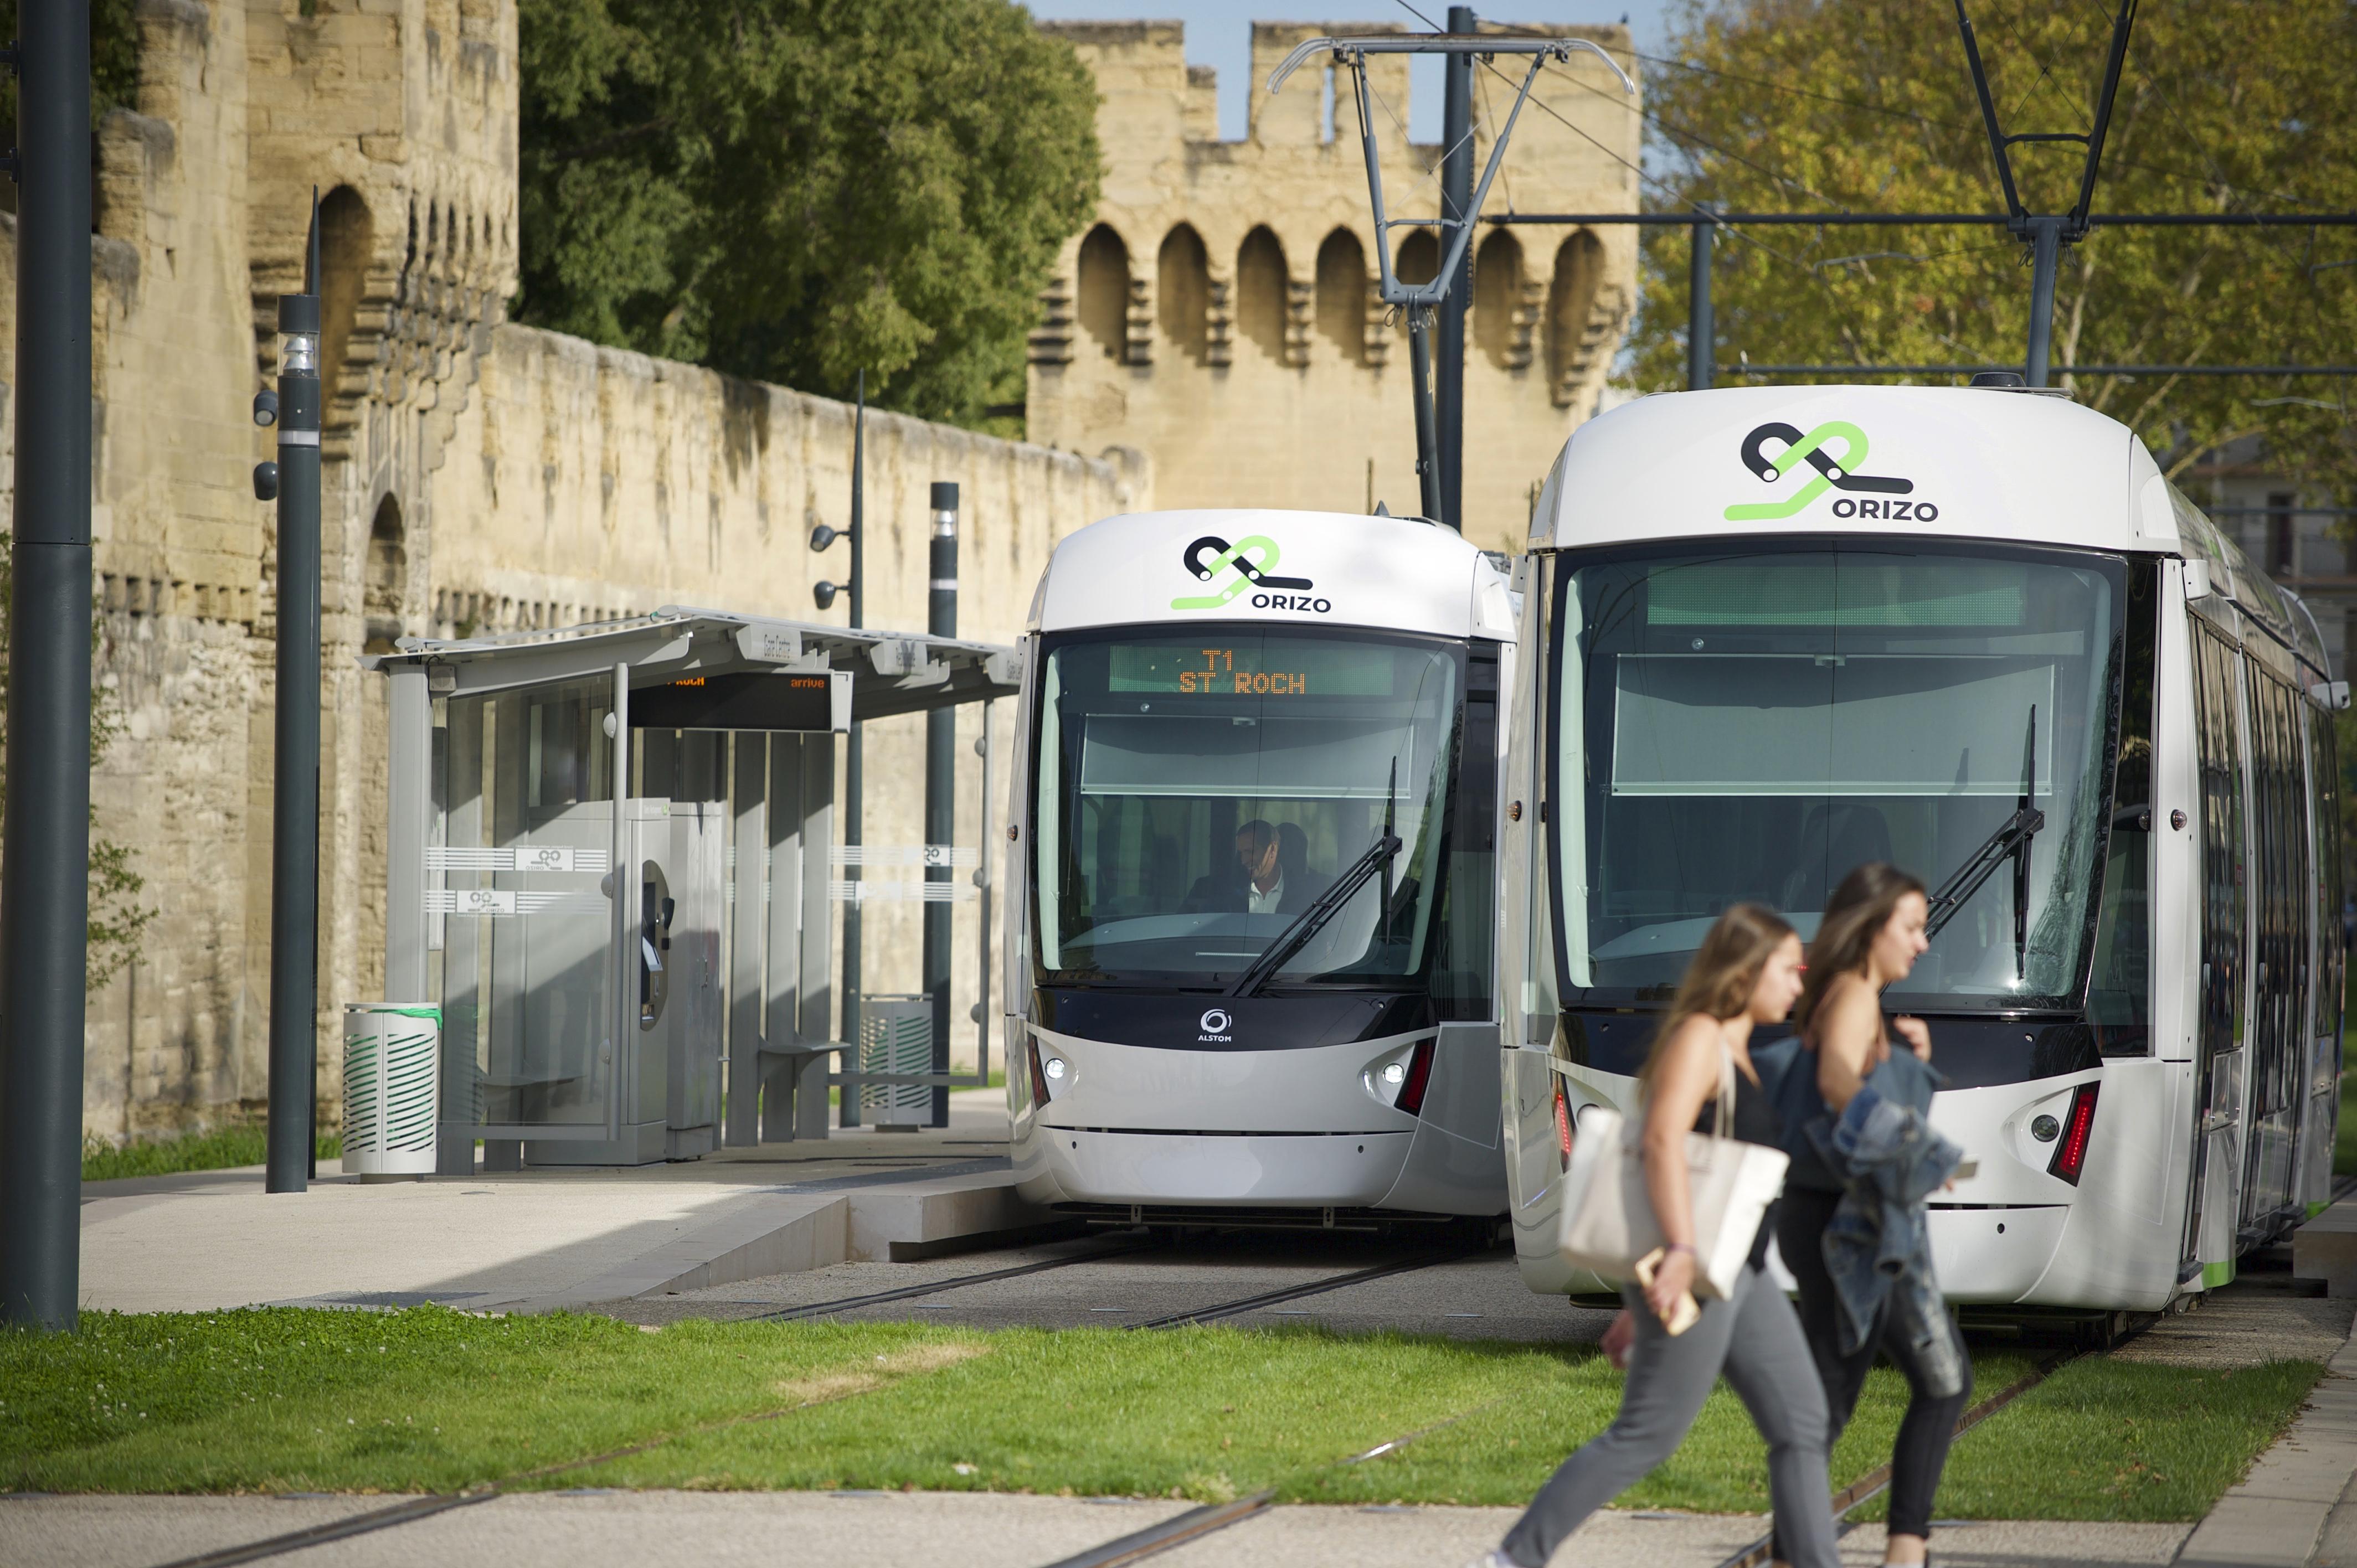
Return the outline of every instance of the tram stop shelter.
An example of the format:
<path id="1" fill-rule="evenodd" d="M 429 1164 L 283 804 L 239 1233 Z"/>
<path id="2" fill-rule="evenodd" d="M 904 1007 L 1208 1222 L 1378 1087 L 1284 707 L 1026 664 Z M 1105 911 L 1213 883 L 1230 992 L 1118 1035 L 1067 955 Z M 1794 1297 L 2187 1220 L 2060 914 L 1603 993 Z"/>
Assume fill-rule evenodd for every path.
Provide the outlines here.
<path id="1" fill-rule="evenodd" d="M 836 739 L 854 723 L 981 702 L 985 780 L 994 759 L 993 702 L 1017 692 L 1020 653 L 1006 646 L 668 607 L 645 617 L 476 639 L 402 639 L 394 652 L 363 660 L 390 681 L 385 930 L 386 999 L 438 1006 L 441 1025 L 436 1170 L 471 1175 L 479 1139 L 486 1167 L 635 1165 L 696 1157 L 718 1148 L 827 1135 L 830 1087 L 840 1087 L 846 1126 L 866 1108 L 930 1107 L 935 1088 L 987 1079 L 988 854 L 941 845 L 899 853 L 928 868 L 923 885 L 885 885 L 929 901 L 981 899 L 983 1019 L 978 1075 L 909 1070 L 906 1052 L 868 1071 L 833 1030 L 832 905 L 863 891 L 834 869 L 864 857 L 834 842 Z M 987 788 L 977 805 L 982 846 L 992 841 Z M 886 1045 L 910 1025 L 880 1007 Z"/>

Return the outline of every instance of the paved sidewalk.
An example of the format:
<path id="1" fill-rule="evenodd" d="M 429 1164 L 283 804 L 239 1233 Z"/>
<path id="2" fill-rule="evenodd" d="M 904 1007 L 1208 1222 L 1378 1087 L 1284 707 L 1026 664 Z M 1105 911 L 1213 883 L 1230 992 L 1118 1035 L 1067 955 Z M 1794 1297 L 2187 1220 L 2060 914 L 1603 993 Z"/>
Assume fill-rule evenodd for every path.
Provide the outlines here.
<path id="1" fill-rule="evenodd" d="M 199 1311 L 263 1304 L 397 1307 L 432 1300 L 476 1310 L 540 1312 L 792 1273 L 854 1260 L 915 1256 L 956 1237 L 1009 1231 L 1045 1219 L 1016 1199 L 1008 1169 L 1004 1092 L 991 1089 L 953 1094 L 950 1128 L 907 1134 L 856 1131 L 831 1138 L 723 1152 L 698 1161 L 628 1169 L 539 1170 L 370 1185 L 327 1171 L 304 1195 L 266 1195 L 261 1168 L 85 1184 L 81 1209 L 81 1305 L 120 1311 Z"/>
<path id="2" fill-rule="evenodd" d="M 717 1493 L 592 1491 L 515 1495 L 268 1560 L 290 1568 L 409 1568 L 419 1563 L 496 1563 L 502 1568 L 642 1568 L 649 1563 L 694 1563 L 716 1568 L 1037 1568 L 1169 1518 L 1189 1505 L 1157 1499 L 1046 1498 L 983 1493 Z M 144 1568 L 382 1508 L 392 1498 L 0 1498 L 0 1563 L 60 1568 Z M 1157 1568 L 1454 1568 L 1497 1541 L 1516 1513 L 1503 1508 L 1279 1507 L 1155 1559 Z M 1941 1563 L 1957 1568 L 2060 1568 L 2065 1563 L 2162 1568 L 2183 1540 L 2184 1526 L 1974 1522 L 1942 1529 L 1936 1547 Z M 1608 1511 L 1594 1519 L 1558 1552 L 1552 1568 L 1709 1568 L 1762 1532 L 1763 1517 Z M 1880 1530 L 1868 1528 L 1844 1541 L 1845 1568 L 1867 1568 L 1881 1560 Z"/>
<path id="3" fill-rule="evenodd" d="M 2330 1355 L 2327 1372 L 2289 1429 L 2263 1455 L 2247 1477 L 2226 1494 L 2188 1539 L 2179 1563 L 2192 1568 L 2357 1568 L 2357 1330 Z M 2318 1221 L 2344 1230 L 2357 1202 L 2344 1201 L 2317 1217 Z M 2278 1355 L 2299 1355 L 2306 1346 L 2271 1343 L 2267 1348 Z"/>

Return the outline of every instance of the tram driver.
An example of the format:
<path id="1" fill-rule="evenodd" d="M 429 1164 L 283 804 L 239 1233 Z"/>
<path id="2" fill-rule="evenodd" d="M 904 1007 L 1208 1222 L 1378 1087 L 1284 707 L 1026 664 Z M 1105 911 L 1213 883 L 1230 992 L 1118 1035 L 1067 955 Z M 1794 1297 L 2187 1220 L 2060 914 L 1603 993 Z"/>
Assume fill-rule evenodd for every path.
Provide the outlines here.
<path id="1" fill-rule="evenodd" d="M 1296 824 L 1276 825 L 1257 817 L 1240 825 L 1233 837 L 1234 872 L 1223 876 L 1214 873 L 1198 879 L 1181 908 L 1185 912 L 1235 912 L 1292 916 L 1308 908 L 1332 880 L 1307 865 L 1307 834 Z"/>

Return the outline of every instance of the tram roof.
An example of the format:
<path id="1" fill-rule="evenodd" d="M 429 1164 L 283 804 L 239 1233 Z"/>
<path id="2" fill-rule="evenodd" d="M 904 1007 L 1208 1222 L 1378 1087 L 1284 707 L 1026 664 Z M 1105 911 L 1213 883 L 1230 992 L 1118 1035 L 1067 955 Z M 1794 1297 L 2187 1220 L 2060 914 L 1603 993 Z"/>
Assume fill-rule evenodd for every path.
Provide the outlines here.
<path id="1" fill-rule="evenodd" d="M 1533 515 L 1529 548 L 1549 550 L 1693 539 L 1845 534 L 1986 540 L 2180 557 L 2207 564 L 2212 593 L 2262 631 L 2319 669 L 2328 667 L 2319 633 L 2303 604 L 2255 568 L 2236 543 L 2168 480 L 2144 443 L 2125 424 L 2061 396 L 2012 389 L 1816 384 L 1717 389 L 1643 397 L 1600 414 L 1576 429 L 1549 475 Z"/>
<path id="2" fill-rule="evenodd" d="M 1007 646 L 887 630 L 851 628 L 689 607 L 665 606 L 645 616 L 481 638 L 453 639 L 403 638 L 393 653 L 362 657 L 365 668 L 425 665 L 436 695 L 470 696 L 609 676 L 617 664 L 630 665 L 633 688 L 670 683 L 689 676 L 756 671 L 848 673 L 852 682 L 850 718 L 863 721 L 1017 693 L 1020 679 L 1020 651 Z"/>
<path id="3" fill-rule="evenodd" d="M 1318 626 L 1354 625 L 1446 636 L 1512 639 L 1515 623 L 1506 578 L 1500 564 L 1455 532 L 1422 518 L 1261 509 L 1202 509 L 1121 514 L 1087 525 L 1057 543 L 1030 610 L 1031 630 L 1049 631 L 1142 624 L 1184 624 L 1217 619 Z"/>

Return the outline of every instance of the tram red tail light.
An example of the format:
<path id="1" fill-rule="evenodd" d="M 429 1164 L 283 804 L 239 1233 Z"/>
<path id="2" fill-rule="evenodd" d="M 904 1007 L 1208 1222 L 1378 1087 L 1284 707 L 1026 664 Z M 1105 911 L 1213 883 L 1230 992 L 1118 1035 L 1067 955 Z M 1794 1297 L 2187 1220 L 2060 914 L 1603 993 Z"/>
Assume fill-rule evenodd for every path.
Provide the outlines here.
<path id="1" fill-rule="evenodd" d="M 1049 1101 L 1045 1076 L 1036 1037 L 1028 1041 L 1028 1063 L 1031 1097 L 1035 1110 L 1043 1111 L 1049 1106 Z"/>
<path id="2" fill-rule="evenodd" d="M 1433 1062 L 1434 1041 L 1427 1039 L 1416 1045 L 1407 1069 L 1405 1081 L 1394 1103 L 1395 1108 L 1411 1115 L 1418 1114 L 1427 1088 Z"/>
<path id="3" fill-rule="evenodd" d="M 1566 1093 L 1559 1082 L 1555 1089 L 1554 1104 L 1555 1120 L 1561 1157 L 1561 1168 L 1567 1173 L 1573 1153 L 1573 1122 Z"/>
<path id="4" fill-rule="evenodd" d="M 2050 1173 L 2076 1187 L 2080 1180 L 2089 1144 L 2099 1084 L 2092 1081 L 2081 1084 L 2074 1090 L 2059 1144 L 2049 1167 Z"/>

